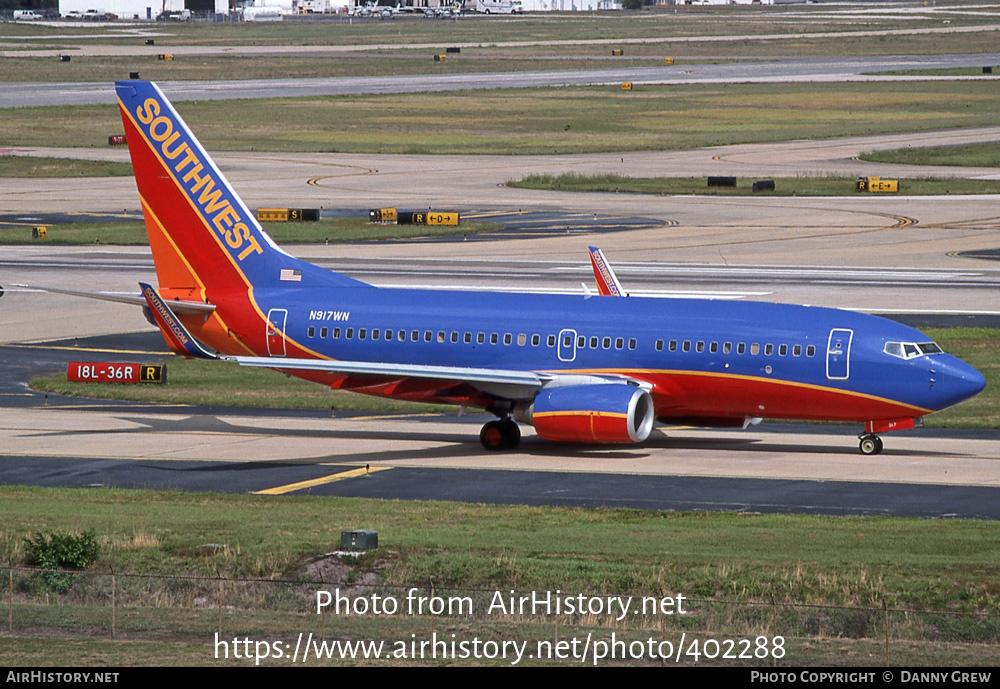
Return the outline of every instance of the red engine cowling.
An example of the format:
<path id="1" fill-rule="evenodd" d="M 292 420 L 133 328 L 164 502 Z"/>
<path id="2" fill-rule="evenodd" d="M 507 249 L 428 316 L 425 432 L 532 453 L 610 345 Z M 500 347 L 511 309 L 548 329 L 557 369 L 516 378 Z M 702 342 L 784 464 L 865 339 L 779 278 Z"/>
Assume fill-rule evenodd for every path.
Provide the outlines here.
<path id="1" fill-rule="evenodd" d="M 652 429 L 655 414 L 651 395 L 640 388 L 624 383 L 610 383 L 551 387 L 541 390 L 529 407 L 515 411 L 516 418 L 534 426 L 539 436 L 550 441 L 579 443 L 638 443 L 647 439 Z"/>

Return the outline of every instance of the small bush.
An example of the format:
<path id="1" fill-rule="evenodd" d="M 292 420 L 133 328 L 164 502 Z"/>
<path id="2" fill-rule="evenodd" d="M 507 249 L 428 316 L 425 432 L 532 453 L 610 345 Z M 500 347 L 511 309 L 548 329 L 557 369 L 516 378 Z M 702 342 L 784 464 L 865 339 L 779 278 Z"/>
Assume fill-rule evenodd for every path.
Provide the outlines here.
<path id="1" fill-rule="evenodd" d="M 78 535 L 53 533 L 46 537 L 38 531 L 33 537 L 24 538 L 25 558 L 27 565 L 53 570 L 83 569 L 96 560 L 100 551 L 94 531 L 90 530 Z M 72 575 L 62 572 L 42 572 L 42 581 L 52 590 L 61 593 L 68 591 L 74 581 Z"/>

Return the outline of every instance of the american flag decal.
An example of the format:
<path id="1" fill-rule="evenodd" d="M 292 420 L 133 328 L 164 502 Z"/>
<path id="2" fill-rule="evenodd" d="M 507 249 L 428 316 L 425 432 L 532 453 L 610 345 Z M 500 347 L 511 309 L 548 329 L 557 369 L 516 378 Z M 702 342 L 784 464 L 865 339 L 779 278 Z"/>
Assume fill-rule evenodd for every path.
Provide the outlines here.
<path id="1" fill-rule="evenodd" d="M 301 274 L 301 270 L 295 269 L 281 269 L 280 274 L 280 281 L 301 281 L 302 277 Z"/>

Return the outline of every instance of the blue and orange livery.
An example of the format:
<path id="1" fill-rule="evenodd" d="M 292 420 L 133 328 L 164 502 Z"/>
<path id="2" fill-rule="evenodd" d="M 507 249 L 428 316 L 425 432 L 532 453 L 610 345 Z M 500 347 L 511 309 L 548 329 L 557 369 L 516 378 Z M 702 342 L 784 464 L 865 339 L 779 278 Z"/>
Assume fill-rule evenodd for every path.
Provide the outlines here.
<path id="1" fill-rule="evenodd" d="M 851 421 L 866 425 L 859 446 L 868 455 L 882 450 L 877 433 L 916 426 L 922 417 L 976 395 L 986 384 L 981 374 L 939 348 L 920 332 L 888 320 L 843 310 L 777 304 L 674 299 L 590 299 L 580 296 L 376 288 L 292 257 L 273 243 L 160 90 L 150 82 L 130 81 L 115 84 L 160 288 L 142 285 L 146 303 L 172 350 L 187 356 L 209 355 L 200 342 L 241 365 L 270 367 L 336 388 L 402 399 L 448 403 L 483 408 L 499 417 L 484 426 L 479 439 L 490 450 L 513 449 L 521 437 L 515 420 L 533 425 L 539 437 L 566 443 L 638 443 L 648 439 L 655 421 L 743 427 L 762 418 Z M 624 296 L 623 288 L 600 250 L 591 246 L 591 262 L 601 295 Z"/>

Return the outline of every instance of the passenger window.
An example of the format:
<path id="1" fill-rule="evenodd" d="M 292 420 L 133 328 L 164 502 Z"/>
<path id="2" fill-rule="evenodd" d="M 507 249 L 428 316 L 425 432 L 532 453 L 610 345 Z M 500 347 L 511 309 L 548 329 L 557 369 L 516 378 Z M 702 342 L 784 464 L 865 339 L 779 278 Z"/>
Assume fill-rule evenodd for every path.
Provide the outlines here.
<path id="1" fill-rule="evenodd" d="M 505 345 L 510 345 L 512 341 L 512 335 L 509 333 L 505 333 L 503 339 L 504 346 Z"/>
<path id="2" fill-rule="evenodd" d="M 586 338 L 583 336 L 578 336 L 577 341 L 577 347 L 580 348 L 584 348 L 586 345 Z"/>
<path id="3" fill-rule="evenodd" d="M 341 329 L 338 327 L 333 329 L 332 335 L 333 339 L 339 339 L 341 334 Z"/>
<path id="4" fill-rule="evenodd" d="M 424 341 L 427 342 L 431 342 L 432 340 L 432 331 L 428 330 L 424 332 Z"/>
<path id="5" fill-rule="evenodd" d="M 599 338 L 597 337 L 591 337 L 590 340 L 590 348 L 593 349 L 597 349 L 598 347 L 599 342 Z"/>
<path id="6" fill-rule="evenodd" d="M 802 352 L 802 346 L 797 344 L 793 346 L 792 352 L 794 357 L 797 357 L 801 356 Z"/>
<path id="7" fill-rule="evenodd" d="M 459 340 L 459 334 L 457 331 L 453 331 L 452 330 L 450 339 L 452 343 L 457 343 Z"/>
<path id="8" fill-rule="evenodd" d="M 663 347 L 663 341 L 659 339 L 655 341 L 655 350 L 658 351 L 662 351 Z"/>
<path id="9" fill-rule="evenodd" d="M 345 335 L 346 339 L 351 339 L 353 338 L 354 330 L 353 328 L 347 328 Z"/>
<path id="10" fill-rule="evenodd" d="M 399 342 L 404 342 L 406 337 L 406 331 L 401 329 L 402 330 L 399 330 L 397 334 L 397 338 Z"/>
<path id="11" fill-rule="evenodd" d="M 779 356 L 786 356 L 788 348 L 786 344 L 780 344 L 778 352 Z"/>
<path id="12" fill-rule="evenodd" d="M 771 344 L 765 344 L 765 346 L 764 351 L 765 355 L 769 356 L 773 354 L 773 345 Z"/>
<path id="13" fill-rule="evenodd" d="M 624 339 L 622 338 L 616 338 L 615 343 L 615 348 L 619 350 L 623 349 L 624 343 Z"/>
<path id="14" fill-rule="evenodd" d="M 668 347 L 669 351 L 674 352 L 676 351 L 677 347 L 677 341 L 672 339 L 669 343 Z"/>
<path id="15" fill-rule="evenodd" d="M 682 346 L 682 351 L 686 353 L 690 352 L 691 346 L 691 342 L 689 341 L 683 341 Z"/>
<path id="16" fill-rule="evenodd" d="M 491 333 L 490 338 L 490 345 L 494 345 L 498 344 L 499 340 L 499 338 L 498 333 Z"/>
<path id="17" fill-rule="evenodd" d="M 555 335 L 548 335 L 547 340 L 547 346 L 550 347 L 554 347 L 555 345 L 556 340 Z"/>
<path id="18" fill-rule="evenodd" d="M 714 354 L 718 352 L 718 343 L 714 341 L 710 343 L 709 348 L 710 353 Z"/>
<path id="19" fill-rule="evenodd" d="M 481 332 L 480 331 L 477 335 L 477 343 L 482 345 L 485 341 L 485 333 Z"/>
<path id="20" fill-rule="evenodd" d="M 603 349 L 609 349 L 611 345 L 611 338 L 609 337 L 604 337 L 602 341 L 602 345 Z"/>
<path id="21" fill-rule="evenodd" d="M 309 326 L 307 332 L 307 336 L 312 339 L 315 335 L 315 327 L 311 326 Z"/>
<path id="22" fill-rule="evenodd" d="M 809 357 L 813 357 L 815 354 L 815 346 L 813 345 L 809 345 L 806 349 L 806 356 Z"/>
<path id="23" fill-rule="evenodd" d="M 698 341 L 696 344 L 696 350 L 699 354 L 700 353 L 704 352 L 705 345 L 704 341 Z"/>
<path id="24" fill-rule="evenodd" d="M 320 337 L 324 340 L 327 336 L 328 332 L 328 328 L 326 327 L 322 327 L 320 331 Z"/>
<path id="25" fill-rule="evenodd" d="M 372 332 L 372 339 L 374 340 L 378 340 L 380 332 L 379 329 L 373 329 Z"/>
<path id="26" fill-rule="evenodd" d="M 746 344 L 741 342 L 737 344 L 737 355 L 741 355 L 745 354 L 746 350 Z"/>
<path id="27" fill-rule="evenodd" d="M 437 342 L 440 343 L 444 343 L 446 339 L 446 335 L 444 331 L 439 331 L 437 334 Z"/>
<path id="28" fill-rule="evenodd" d="M 531 340 L 532 347 L 533 346 L 538 346 L 540 343 L 540 336 L 537 334 L 533 334 Z"/>
<path id="29" fill-rule="evenodd" d="M 750 354 L 753 355 L 758 355 L 760 351 L 760 347 L 758 343 L 752 343 L 750 349 Z"/>
<path id="30" fill-rule="evenodd" d="M 523 346 L 525 345 L 527 340 L 526 335 L 522 333 L 518 335 L 517 342 L 518 346 Z"/>
<path id="31" fill-rule="evenodd" d="M 471 343 L 472 339 L 472 333 L 468 331 L 467 330 L 464 334 L 464 343 L 469 344 L 467 343 Z"/>
<path id="32" fill-rule="evenodd" d="M 725 342 L 723 345 L 723 353 L 726 354 L 730 354 L 732 351 L 732 343 L 730 342 Z"/>
<path id="33" fill-rule="evenodd" d="M 367 333 L 367 329 L 363 328 L 360 328 L 358 332 L 358 336 L 360 340 L 365 340 L 366 338 Z"/>
<path id="34" fill-rule="evenodd" d="M 414 330 L 412 331 L 411 332 L 411 341 L 416 342 L 419 340 L 419 331 L 415 330 Z"/>
<path id="35" fill-rule="evenodd" d="M 629 350 L 634 350 L 636 349 L 637 343 L 636 339 L 632 338 L 630 338 L 628 342 L 628 346 Z"/>

